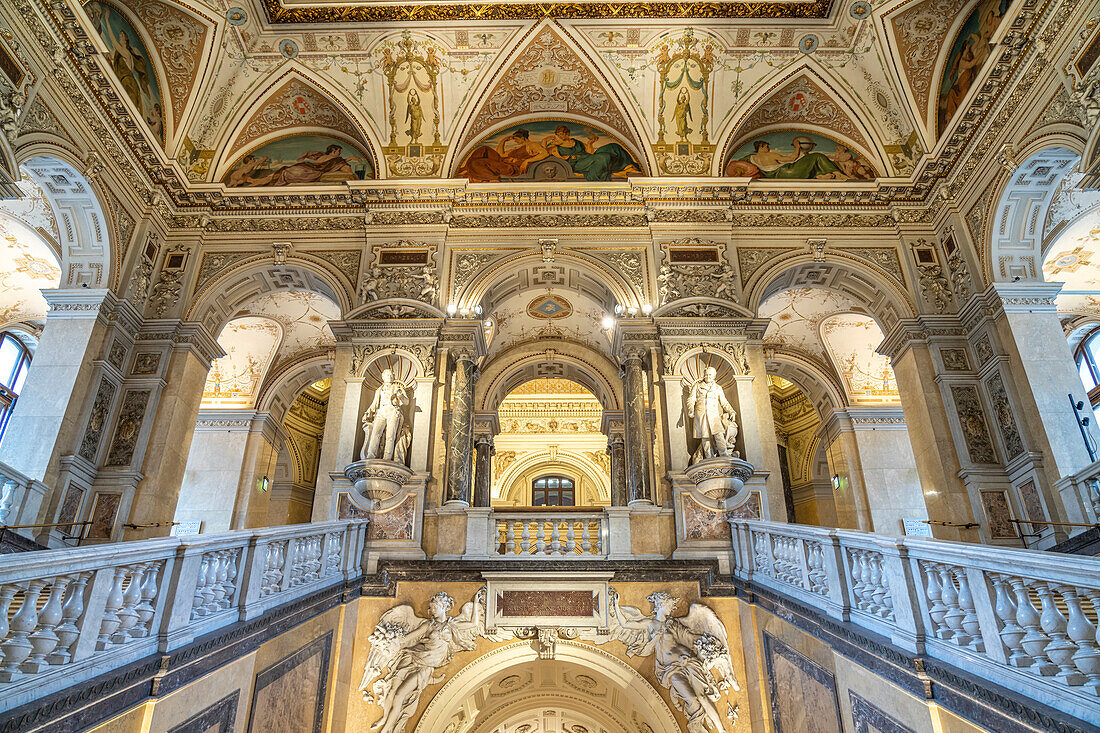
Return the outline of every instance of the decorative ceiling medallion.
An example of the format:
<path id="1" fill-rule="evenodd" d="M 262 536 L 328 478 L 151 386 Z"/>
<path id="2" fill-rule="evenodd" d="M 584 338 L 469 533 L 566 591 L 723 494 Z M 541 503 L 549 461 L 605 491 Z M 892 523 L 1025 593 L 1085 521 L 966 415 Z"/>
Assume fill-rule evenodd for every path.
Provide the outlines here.
<path id="1" fill-rule="evenodd" d="M 655 18 L 767 18 L 825 19 L 829 17 L 832 0 L 813 0 L 809 2 L 647 2 L 525 3 L 521 2 L 423 3 L 396 5 L 384 4 L 375 0 L 354 5 L 298 7 L 284 7 L 280 0 L 262 0 L 269 22 L 276 24 L 297 23 L 315 24 L 408 21 L 505 20 L 555 18 L 560 19 Z"/>
<path id="2" fill-rule="evenodd" d="M 537 298 L 530 303 L 527 307 L 527 314 L 535 318 L 544 319 L 557 319 L 564 318 L 572 314 L 573 310 L 572 305 L 562 297 L 553 295 L 545 295 Z"/>
<path id="3" fill-rule="evenodd" d="M 236 26 L 243 25 L 247 20 L 247 14 L 241 7 L 231 7 L 226 13 L 226 18 L 230 25 Z"/>

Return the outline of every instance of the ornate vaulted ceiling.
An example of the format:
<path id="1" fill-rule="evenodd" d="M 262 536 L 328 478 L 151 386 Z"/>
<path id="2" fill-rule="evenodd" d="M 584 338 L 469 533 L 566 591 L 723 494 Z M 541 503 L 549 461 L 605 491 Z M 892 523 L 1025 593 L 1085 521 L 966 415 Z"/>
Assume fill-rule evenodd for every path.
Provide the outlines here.
<path id="1" fill-rule="evenodd" d="M 123 127 L 145 166 L 168 187 L 177 204 L 245 209 L 266 206 L 274 196 L 336 207 L 361 205 L 373 189 L 361 179 L 461 178 L 502 185 L 532 181 L 591 183 L 680 176 L 726 179 L 736 189 L 828 187 L 855 202 L 921 197 L 968 135 L 1018 55 L 1021 40 L 1034 18 L 1028 0 L 892 0 L 873 7 L 866 2 L 508 4 L 504 2 L 399 5 L 368 0 L 342 4 L 247 0 L 227 9 L 215 2 L 160 0 L 91 0 L 78 11 L 70 31 L 86 40 L 74 49 L 88 82 Z"/>

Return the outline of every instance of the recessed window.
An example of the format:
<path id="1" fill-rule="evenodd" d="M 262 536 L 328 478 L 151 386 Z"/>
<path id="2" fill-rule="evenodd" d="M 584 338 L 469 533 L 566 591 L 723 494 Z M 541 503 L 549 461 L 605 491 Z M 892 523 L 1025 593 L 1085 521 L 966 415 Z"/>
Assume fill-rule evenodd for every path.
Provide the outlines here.
<path id="1" fill-rule="evenodd" d="M 1090 400 L 1094 408 L 1100 405 L 1100 328 L 1096 328 L 1082 340 L 1075 353 L 1075 357 L 1080 376 L 1085 387 L 1089 394 Z"/>
<path id="2" fill-rule="evenodd" d="M 544 476 L 535 480 L 532 485 L 532 506 L 575 506 L 575 487 L 573 479 L 562 476 Z"/>
<path id="3" fill-rule="evenodd" d="M 25 380 L 30 361 L 30 353 L 22 342 L 9 333 L 3 331 L 0 335 L 0 437 L 2 437 L 16 402 Z"/>

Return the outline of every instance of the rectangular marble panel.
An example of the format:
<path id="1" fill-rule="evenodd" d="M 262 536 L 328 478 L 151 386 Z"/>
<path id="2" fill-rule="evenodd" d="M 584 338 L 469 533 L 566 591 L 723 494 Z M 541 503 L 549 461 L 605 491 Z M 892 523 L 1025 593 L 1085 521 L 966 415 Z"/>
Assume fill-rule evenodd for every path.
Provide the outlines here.
<path id="1" fill-rule="evenodd" d="M 248 733 L 320 733 L 323 729 L 324 709 L 333 633 L 329 632 L 260 672 L 256 677 L 249 716 Z"/>
<path id="2" fill-rule="evenodd" d="M 1012 539 L 1017 537 L 1016 530 L 1006 492 L 999 490 L 982 490 L 981 495 L 982 503 L 988 520 L 991 539 Z"/>
<path id="3" fill-rule="evenodd" d="M 900 723 L 858 695 L 853 691 L 849 690 L 849 697 L 851 705 L 853 721 L 856 733 L 915 733 L 912 729 Z"/>
<path id="4" fill-rule="evenodd" d="M 109 414 L 110 406 L 116 390 L 116 385 L 108 380 L 103 376 L 100 381 L 82 441 L 77 454 L 91 462 L 95 462 Z"/>
<path id="5" fill-rule="evenodd" d="M 1043 523 L 1048 519 L 1037 487 L 1035 481 L 1032 479 L 1021 484 L 1018 488 L 1027 519 L 1035 523 Z"/>
<path id="6" fill-rule="evenodd" d="M 831 672 L 765 631 L 763 637 L 763 648 L 768 668 L 768 687 L 771 699 L 771 717 L 776 733 L 840 733 L 840 706 L 836 696 L 836 679 Z"/>
<path id="7" fill-rule="evenodd" d="M 133 390 L 126 393 L 121 406 L 113 440 L 106 463 L 107 466 L 127 466 L 132 461 L 138 437 L 146 411 L 146 406 L 151 395 L 151 390 Z"/>
<path id="8" fill-rule="evenodd" d="M 340 492 L 338 500 L 338 506 L 337 519 L 344 520 L 353 519 L 364 519 L 370 517 L 370 512 L 364 509 L 354 502 L 346 492 Z"/>
<path id="9" fill-rule="evenodd" d="M 94 502 L 87 534 L 85 536 L 89 539 L 110 539 L 121 499 L 121 495 L 113 493 L 97 493 L 94 498 Z"/>
<path id="10" fill-rule="evenodd" d="M 232 733 L 235 724 L 240 693 L 239 689 L 202 710 L 184 722 L 170 729 L 167 733 Z"/>
<path id="11" fill-rule="evenodd" d="M 970 385 L 952 385 L 950 389 L 968 452 L 970 461 L 977 464 L 996 464 L 996 457 L 985 416 L 985 412 L 980 399 L 977 387 Z"/>
<path id="12" fill-rule="evenodd" d="M 62 504 L 56 520 L 60 523 L 75 522 L 84 493 L 84 490 L 71 482 L 66 490 Z M 76 528 L 72 527 L 65 527 L 60 530 L 66 533 L 76 534 Z"/>
<path id="13" fill-rule="evenodd" d="M 763 638 L 769 688 L 772 717 L 775 733 L 841 733 L 840 715 L 834 674 L 765 631 Z"/>
<path id="14" fill-rule="evenodd" d="M 599 612 L 599 595 L 588 590 L 578 591 L 561 590 L 553 591 L 529 590 L 506 590 L 498 593 L 496 606 L 501 617 L 528 617 L 532 616 L 549 617 L 591 617 Z"/>

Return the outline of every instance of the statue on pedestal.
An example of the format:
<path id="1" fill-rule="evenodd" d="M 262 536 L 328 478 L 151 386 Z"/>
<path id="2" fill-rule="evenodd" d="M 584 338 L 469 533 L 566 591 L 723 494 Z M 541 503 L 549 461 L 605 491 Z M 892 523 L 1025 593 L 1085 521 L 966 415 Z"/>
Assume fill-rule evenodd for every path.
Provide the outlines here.
<path id="1" fill-rule="evenodd" d="M 703 379 L 697 381 L 692 387 L 687 403 L 687 417 L 693 419 L 694 434 L 700 441 L 699 447 L 692 457 L 692 463 L 715 457 L 730 457 L 738 431 L 736 420 L 736 413 L 726 398 L 722 387 L 715 381 L 716 369 L 712 367 L 706 367 Z"/>
<path id="2" fill-rule="evenodd" d="M 403 408 L 408 402 L 406 390 L 402 384 L 395 382 L 392 370 L 387 369 L 382 372 L 382 383 L 376 391 L 371 404 L 363 416 L 364 442 L 361 457 L 367 460 L 379 459 L 394 462 L 396 444 L 401 436 L 404 419 Z"/>

